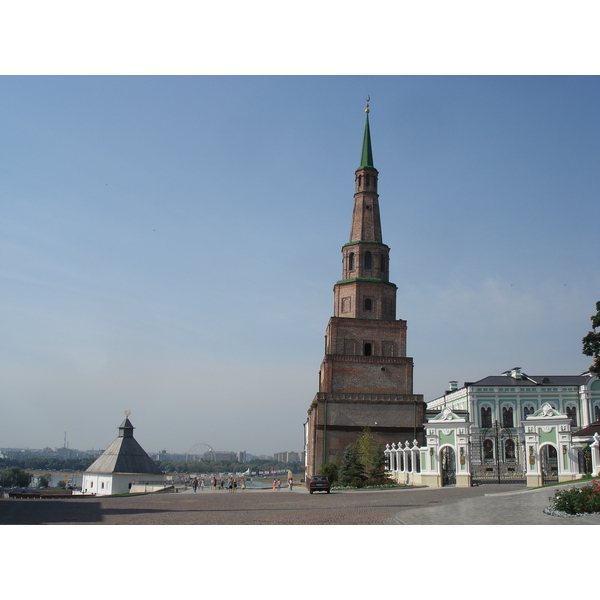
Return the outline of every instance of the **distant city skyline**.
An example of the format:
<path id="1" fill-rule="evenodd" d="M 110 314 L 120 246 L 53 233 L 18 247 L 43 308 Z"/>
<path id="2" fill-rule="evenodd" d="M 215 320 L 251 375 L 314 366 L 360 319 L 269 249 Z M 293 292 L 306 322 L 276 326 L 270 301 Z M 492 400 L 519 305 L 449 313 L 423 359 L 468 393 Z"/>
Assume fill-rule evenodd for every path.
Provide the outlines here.
<path id="1" fill-rule="evenodd" d="M 106 448 L 115 437 L 125 409 L 130 409 L 136 437 L 144 448 L 183 452 L 201 441 L 215 448 L 253 448 L 258 455 L 302 448 L 305 416 L 315 393 L 326 324 L 332 313 L 332 288 L 341 275 L 341 246 L 347 242 L 352 210 L 354 171 L 359 165 L 366 95 L 371 97 L 371 129 L 374 163 L 380 174 L 380 203 L 384 243 L 390 246 L 390 280 L 398 286 L 398 317 L 409 321 L 407 354 L 415 359 L 414 391 L 429 401 L 443 393 L 450 380 L 471 381 L 518 366 L 530 374 L 579 374 L 591 363 L 580 351 L 600 290 L 591 226 L 599 217 L 599 77 L 414 77 L 410 76 L 290 77 L 2 77 L 0 100 L 4 143 L 0 207 L 2 304 L 1 375 L 3 414 L 0 424 L 0 445 L 61 446 L 65 430 L 73 448 Z"/>

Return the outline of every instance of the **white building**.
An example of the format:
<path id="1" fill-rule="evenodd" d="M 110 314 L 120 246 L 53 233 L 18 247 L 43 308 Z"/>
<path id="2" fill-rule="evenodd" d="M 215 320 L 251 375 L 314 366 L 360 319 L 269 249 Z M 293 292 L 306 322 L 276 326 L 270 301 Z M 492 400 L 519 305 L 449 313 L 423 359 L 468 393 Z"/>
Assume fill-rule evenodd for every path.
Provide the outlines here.
<path id="1" fill-rule="evenodd" d="M 593 436 L 595 430 L 591 425 L 600 425 L 600 379 L 589 374 L 560 376 L 529 376 L 517 367 L 496 376 L 489 376 L 475 382 L 467 382 L 460 389 L 454 380 L 444 395 L 427 404 L 428 422 L 424 424 L 426 431 L 427 447 L 420 447 L 409 440 L 397 440 L 386 448 L 390 468 L 397 480 L 437 486 L 509 481 L 526 483 L 531 486 L 576 479 L 586 472 L 597 471 L 600 458 Z"/>
<path id="2" fill-rule="evenodd" d="M 82 489 L 82 494 L 109 495 L 133 492 L 156 491 L 164 489 L 165 483 L 165 477 L 158 467 L 147 454 L 133 436 L 133 427 L 128 418 L 130 411 L 126 411 L 126 418 L 119 427 L 119 436 L 107 449 L 83 474 Z"/>

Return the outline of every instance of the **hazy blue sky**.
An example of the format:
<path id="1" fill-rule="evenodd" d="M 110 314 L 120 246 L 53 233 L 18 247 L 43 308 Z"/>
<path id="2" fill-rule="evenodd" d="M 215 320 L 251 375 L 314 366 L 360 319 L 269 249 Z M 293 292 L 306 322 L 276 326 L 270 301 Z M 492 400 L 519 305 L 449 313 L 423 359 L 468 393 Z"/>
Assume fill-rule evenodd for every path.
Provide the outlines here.
<path id="1" fill-rule="evenodd" d="M 0 446 L 62 446 L 65 431 L 73 449 L 105 448 L 115 437 L 125 409 L 129 409 L 139 442 L 149 451 L 184 452 L 201 441 L 217 449 L 262 453 L 301 449 L 307 410 L 316 390 L 326 324 L 333 311 L 333 285 L 341 276 L 341 248 L 348 240 L 353 201 L 354 173 L 359 164 L 366 95 L 370 95 L 374 163 L 380 174 L 380 202 L 384 240 L 391 248 L 390 278 L 398 287 L 398 317 L 408 321 L 408 354 L 414 358 L 414 391 L 429 400 L 444 392 L 449 380 L 470 381 L 520 365 L 529 374 L 571 374 L 585 371 L 591 360 L 581 354 L 581 341 L 600 295 L 596 226 L 600 216 L 599 77 L 438 77 L 382 76 L 190 77 L 4 77 L 0 79 L 0 280 L 1 284 L 0 377 L 1 395 Z"/>

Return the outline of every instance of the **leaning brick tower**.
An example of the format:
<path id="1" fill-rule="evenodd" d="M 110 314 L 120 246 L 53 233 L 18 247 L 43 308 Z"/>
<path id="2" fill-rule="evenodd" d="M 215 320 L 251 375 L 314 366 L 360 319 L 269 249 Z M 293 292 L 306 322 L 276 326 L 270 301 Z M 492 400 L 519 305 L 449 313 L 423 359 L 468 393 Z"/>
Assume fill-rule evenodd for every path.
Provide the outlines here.
<path id="1" fill-rule="evenodd" d="M 422 443 L 425 412 L 424 396 L 413 394 L 413 359 L 406 356 L 406 339 L 407 321 L 396 318 L 396 298 L 397 286 L 389 281 L 389 248 L 382 240 L 378 190 L 378 172 L 373 166 L 368 103 L 360 165 L 355 174 L 354 206 L 349 242 L 342 247 L 343 262 L 342 277 L 334 286 L 334 315 L 329 319 L 325 339 L 325 354 L 319 373 L 319 390 L 309 408 L 305 432 L 307 477 L 317 474 L 323 463 L 341 461 L 345 448 L 356 440 L 365 427 L 369 427 L 376 441 L 382 444 L 415 439 Z"/>

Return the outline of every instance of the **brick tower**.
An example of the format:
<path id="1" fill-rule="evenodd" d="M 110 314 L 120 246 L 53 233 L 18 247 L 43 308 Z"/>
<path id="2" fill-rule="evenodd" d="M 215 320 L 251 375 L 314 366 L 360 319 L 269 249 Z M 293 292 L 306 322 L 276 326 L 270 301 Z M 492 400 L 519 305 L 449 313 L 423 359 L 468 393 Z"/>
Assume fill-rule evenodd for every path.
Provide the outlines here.
<path id="1" fill-rule="evenodd" d="M 396 319 L 396 285 L 389 281 L 389 247 L 383 243 L 377 190 L 378 172 L 373 165 L 369 120 L 369 107 L 368 103 L 360 165 L 355 174 L 354 206 L 349 242 L 342 247 L 343 262 L 342 279 L 334 285 L 334 316 L 330 318 L 325 335 L 325 355 L 319 373 L 319 389 L 309 409 L 306 427 L 306 457 L 307 477 L 317 474 L 323 463 L 341 460 L 346 446 L 355 442 L 365 427 L 369 427 L 376 440 L 382 444 L 416 439 L 422 443 L 425 409 L 423 395 L 413 395 L 413 359 L 406 356 L 406 321 Z"/>

